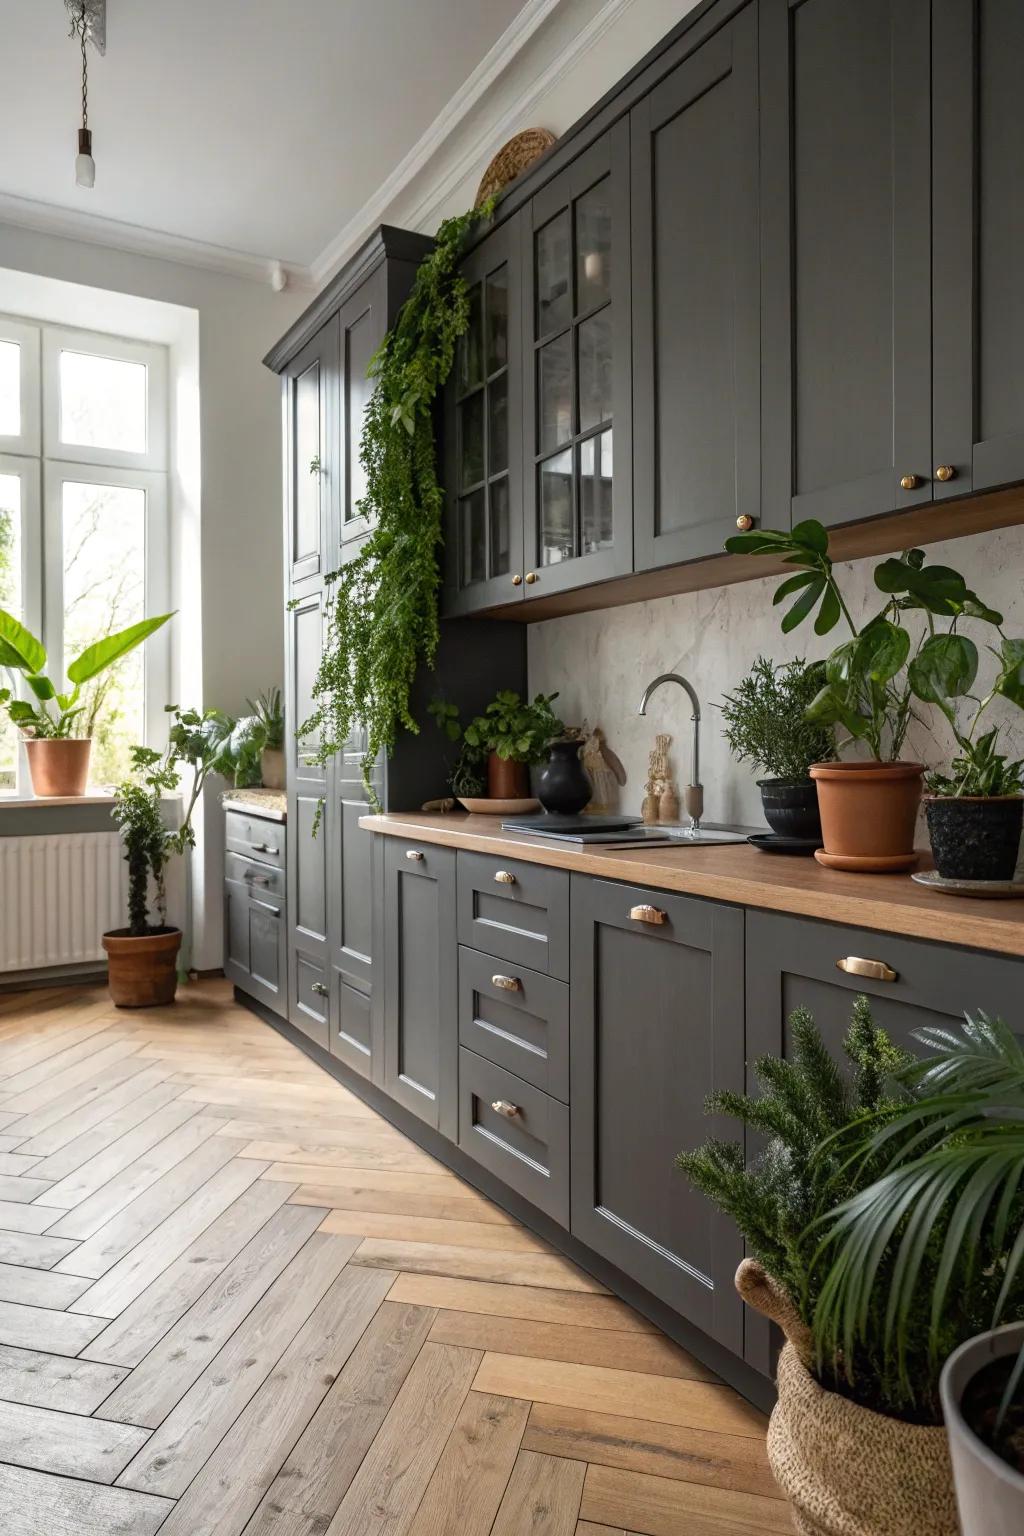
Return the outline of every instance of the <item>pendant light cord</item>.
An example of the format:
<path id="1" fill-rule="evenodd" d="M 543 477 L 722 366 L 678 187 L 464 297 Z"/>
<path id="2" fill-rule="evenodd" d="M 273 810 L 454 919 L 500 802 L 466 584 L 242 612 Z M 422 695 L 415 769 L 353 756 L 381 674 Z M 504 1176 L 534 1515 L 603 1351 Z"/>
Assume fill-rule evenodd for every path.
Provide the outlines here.
<path id="1" fill-rule="evenodd" d="M 82 64 L 82 126 L 84 130 L 88 127 L 88 74 L 87 51 L 86 47 L 88 26 L 85 0 L 81 0 L 76 13 L 72 16 L 71 29 L 71 36 L 78 35 L 80 40 Z"/>

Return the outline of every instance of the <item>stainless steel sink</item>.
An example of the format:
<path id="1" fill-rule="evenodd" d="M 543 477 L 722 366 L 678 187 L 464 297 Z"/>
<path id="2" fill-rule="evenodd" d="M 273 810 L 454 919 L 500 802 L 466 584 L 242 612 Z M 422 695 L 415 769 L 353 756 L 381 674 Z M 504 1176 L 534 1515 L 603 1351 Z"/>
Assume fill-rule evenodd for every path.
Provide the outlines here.
<path id="1" fill-rule="evenodd" d="M 749 833 L 740 830 L 722 829 L 703 827 L 694 832 L 684 827 L 667 827 L 657 829 L 664 832 L 675 846 L 704 846 L 746 842 Z"/>

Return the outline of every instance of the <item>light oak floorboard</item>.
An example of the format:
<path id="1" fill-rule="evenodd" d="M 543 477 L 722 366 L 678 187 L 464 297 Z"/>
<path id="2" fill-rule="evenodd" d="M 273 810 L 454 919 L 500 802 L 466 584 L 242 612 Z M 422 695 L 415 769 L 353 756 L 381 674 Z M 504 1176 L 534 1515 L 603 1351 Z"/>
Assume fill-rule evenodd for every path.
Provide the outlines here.
<path id="1" fill-rule="evenodd" d="M 583 1518 L 614 1526 L 623 1525 L 640 1536 L 738 1536 L 764 1536 L 765 1532 L 792 1533 L 792 1522 L 788 1504 L 782 1500 L 593 1465 L 587 1469 L 581 1512 Z"/>
<path id="2" fill-rule="evenodd" d="M 352 1262 L 404 1271 L 441 1275 L 451 1278 L 474 1279 L 523 1286 L 606 1294 L 605 1288 L 566 1259 L 554 1253 L 527 1253 L 495 1252 L 436 1243 L 367 1238 L 360 1245 Z"/>
<path id="3" fill-rule="evenodd" d="M 7 1111 L 27 1114 L 54 1104 L 65 1096 L 88 1085 L 91 1079 L 96 1079 L 108 1067 L 138 1052 L 141 1046 L 141 1040 L 129 1038 L 115 1040 L 85 1060 L 46 1077 L 40 1084 L 5 1100 L 3 1106 Z"/>
<path id="4" fill-rule="evenodd" d="M 148 1444 L 118 1480 L 124 1486 L 175 1497 L 182 1494 L 216 1445 L 278 1362 L 286 1348 L 341 1271 L 352 1252 L 352 1240 L 315 1233 L 153 1435 Z"/>
<path id="5" fill-rule="evenodd" d="M 383 1301 L 389 1280 L 385 1274 L 347 1269 L 342 1272 L 257 1392 L 184 1493 L 164 1528 L 164 1536 L 238 1536 L 279 1471 L 284 1460 L 313 1415 Z"/>
<path id="6" fill-rule="evenodd" d="M 58 1218 L 60 1213 L 54 1209 L 10 1200 L 0 1199 L 0 1229 L 9 1232 L 18 1232 L 39 1234 L 45 1231 Z"/>
<path id="7" fill-rule="evenodd" d="M 711 1381 L 718 1379 L 689 1354 L 661 1335 L 576 1327 L 467 1312 L 447 1311 L 440 1314 L 431 1332 L 432 1341 L 509 1354 L 614 1368 L 659 1375 Z"/>
<path id="8" fill-rule="evenodd" d="M 775 1497 L 780 1496 L 768 1463 L 763 1439 L 674 1425 L 535 1402 L 524 1439 L 524 1448 L 632 1471 Z"/>
<path id="9" fill-rule="evenodd" d="M 309 1423 L 245 1529 L 244 1536 L 323 1536 L 419 1353 L 436 1314 L 430 1309 L 384 1302 Z"/>
<path id="10" fill-rule="evenodd" d="M 51 1181 L 18 1174 L 0 1173 L 0 1200 L 18 1203 L 29 1203 L 44 1195 L 51 1187 Z"/>
<path id="11" fill-rule="evenodd" d="M 20 1108 L 26 1111 L 35 1106 L 29 1104 L 21 1105 L 12 1101 L 41 1084 L 50 1084 L 68 1069 L 89 1062 L 93 1058 L 109 1052 L 110 1047 L 124 1040 L 133 1041 L 132 1031 L 120 1031 L 99 1032 L 57 1052 L 33 1065 L 6 1076 L 0 1084 L 0 1092 L 14 1113 Z M 141 1049 L 141 1042 L 136 1042 L 136 1049 Z M 125 1055 L 136 1054 L 126 1050 Z"/>
<path id="12" fill-rule="evenodd" d="M 60 1134 L 69 1118 L 91 1108 L 98 1103 L 115 1087 L 126 1081 L 133 1081 L 141 1072 L 137 1055 L 132 1055 L 115 1062 L 97 1074 L 93 1080 L 83 1085 L 74 1085 L 50 1103 L 29 1113 L 19 1115 L 8 1129 L 19 1134 L 22 1148 L 30 1143 L 34 1146 L 39 1138 L 52 1130 Z"/>
<path id="13" fill-rule="evenodd" d="M 359 1187 L 358 1183 L 345 1185 L 326 1183 L 300 1185 L 292 1197 L 293 1203 L 319 1205 L 340 1212 L 366 1212 L 381 1215 L 426 1217 L 453 1223 L 457 1222 L 513 1227 L 519 1224 L 504 1211 L 454 1194 L 434 1194 L 429 1187 L 418 1193 Z M 417 1175 L 402 1175 L 413 1178 Z"/>
<path id="14" fill-rule="evenodd" d="M 0 1399 L 79 1414 L 91 1414 L 127 1374 L 125 1370 L 84 1360 L 49 1354 L 36 1350 L 0 1345 Z"/>
<path id="15" fill-rule="evenodd" d="M 410 1527 L 410 1536 L 488 1536 L 511 1476 L 530 1409 L 528 1402 L 469 1392 Z"/>
<path id="16" fill-rule="evenodd" d="M 9 1151 L 0 1151 L 0 1175 L 17 1177 L 28 1173 L 38 1165 L 40 1158 Z M 4 1138 L 0 1138 L 1 1143 Z"/>
<path id="17" fill-rule="evenodd" d="M 177 1086 L 159 1075 L 144 1071 L 95 1101 L 79 1114 L 67 1116 L 62 1121 L 24 1143 L 20 1151 L 39 1157 L 39 1176 L 60 1180 L 80 1168 L 124 1135 L 177 1097 Z"/>
<path id="18" fill-rule="evenodd" d="M 528 1531 L 531 1536 L 574 1536 L 580 1508 L 586 1469 L 584 1464 L 523 1451 L 518 1457 L 506 1492 L 493 1527 L 493 1536 L 521 1536 Z"/>
<path id="19" fill-rule="evenodd" d="M 75 1276 L 65 1275 L 0 1261 L 0 1300 L 19 1302 L 57 1310 L 64 1309 L 77 1299 L 88 1286 L 90 1281 Z"/>
<path id="20" fill-rule="evenodd" d="M 486 1353 L 474 1389 L 571 1407 L 693 1427 L 710 1428 L 720 1432 L 763 1437 L 766 1425 L 764 1417 L 725 1385 L 647 1375 L 636 1372 L 502 1354 Z"/>
<path id="21" fill-rule="evenodd" d="M 654 1325 L 617 1298 L 491 1282 L 459 1279 L 427 1274 L 401 1273 L 391 1291 L 389 1299 L 438 1308 L 567 1325 L 657 1334 Z"/>
<path id="22" fill-rule="evenodd" d="M 36 1234 L 0 1231 L 0 1262 L 44 1270 L 48 1270 L 76 1248 L 75 1241 Z"/>
<path id="23" fill-rule="evenodd" d="M 370 1193 L 377 1191 L 403 1194 L 473 1198 L 489 1206 L 489 1202 L 450 1172 L 435 1163 L 425 1172 L 370 1167 L 356 1170 L 329 1164 L 311 1164 L 290 1160 L 272 1163 L 263 1177 L 269 1181 L 293 1182 L 302 1186 L 314 1185 L 329 1188 L 351 1189 Z M 512 1221 L 511 1217 L 502 1211 L 505 1220 Z"/>
<path id="24" fill-rule="evenodd" d="M 577 1523 L 575 1536 L 633 1536 L 633 1533 L 627 1532 L 620 1527 L 613 1528 L 588 1521 L 581 1521 Z"/>
<path id="25" fill-rule="evenodd" d="M 0 1462 L 102 1483 L 112 1483 L 117 1475 L 148 1438 L 147 1431 L 66 1412 L 58 1412 L 52 1409 L 0 1401 Z"/>
<path id="26" fill-rule="evenodd" d="M 456 1220 L 414 1215 L 332 1209 L 324 1219 L 324 1230 L 342 1234 L 403 1240 L 516 1253 L 551 1253 L 550 1245 L 524 1228 L 508 1224 L 491 1224 L 468 1220 Z"/>
<path id="27" fill-rule="evenodd" d="M 91 1483 L 13 1467 L 0 1466 L 0 1528 L 6 1536 L 154 1536 L 171 1507 L 170 1501 Z"/>
<path id="28" fill-rule="evenodd" d="M 103 1318 L 12 1302 L 0 1301 L 0 1343 L 9 1344 L 19 1347 L 39 1349 L 52 1354 L 75 1356 L 94 1338 L 104 1324 Z"/>

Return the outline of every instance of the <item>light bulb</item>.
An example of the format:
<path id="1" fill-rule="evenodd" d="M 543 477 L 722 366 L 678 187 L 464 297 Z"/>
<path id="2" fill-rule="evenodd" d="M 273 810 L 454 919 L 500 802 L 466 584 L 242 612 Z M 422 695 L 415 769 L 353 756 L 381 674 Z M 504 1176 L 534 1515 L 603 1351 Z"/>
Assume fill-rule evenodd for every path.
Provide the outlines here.
<path id="1" fill-rule="evenodd" d="M 95 183 L 95 164 L 91 152 L 91 131 L 86 128 L 81 128 L 78 136 L 79 150 L 75 162 L 75 176 L 76 184 L 91 189 Z"/>

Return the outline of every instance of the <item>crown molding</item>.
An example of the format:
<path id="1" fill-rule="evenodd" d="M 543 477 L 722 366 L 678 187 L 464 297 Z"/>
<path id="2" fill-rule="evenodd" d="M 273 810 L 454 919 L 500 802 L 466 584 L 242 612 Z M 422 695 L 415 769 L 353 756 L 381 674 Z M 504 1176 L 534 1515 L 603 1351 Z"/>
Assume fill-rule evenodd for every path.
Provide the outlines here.
<path id="1" fill-rule="evenodd" d="M 0 223 L 40 233 L 102 246 L 126 253 L 179 263 L 269 285 L 276 262 L 234 250 L 56 205 L 0 193 Z M 315 284 L 308 268 L 282 264 L 292 288 L 311 289 Z"/>
<path id="2" fill-rule="evenodd" d="M 384 219 L 387 211 L 451 138 L 463 121 L 484 98 L 495 82 L 508 68 L 538 30 L 558 8 L 564 0 L 527 0 L 512 22 L 416 143 L 385 180 L 377 191 L 314 260 L 310 269 L 313 280 L 319 285 L 328 280 Z M 609 0 L 617 8 L 632 0 Z M 479 144 L 472 157 L 479 158 Z"/>

